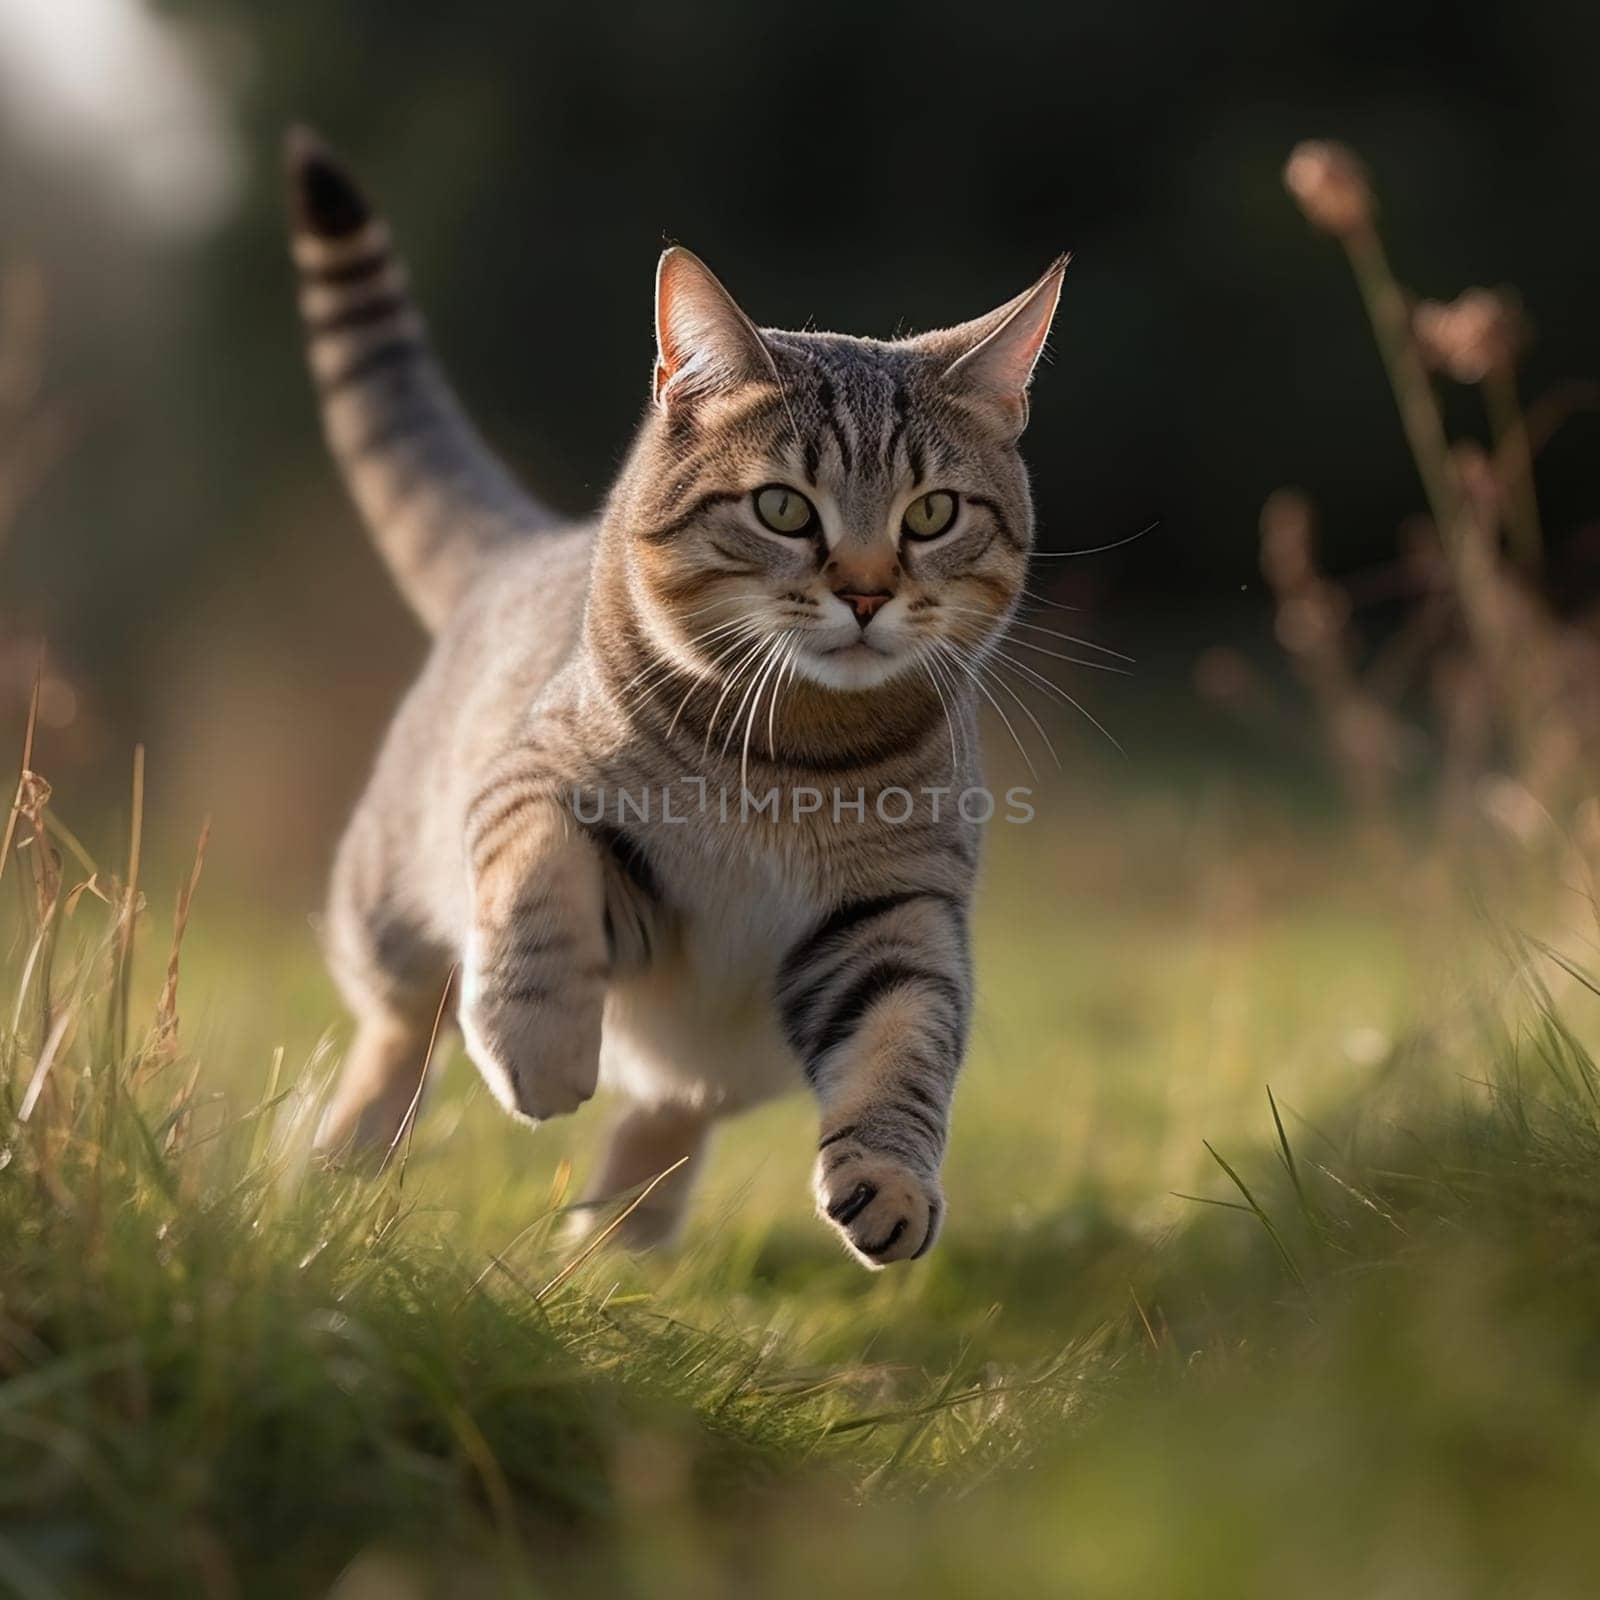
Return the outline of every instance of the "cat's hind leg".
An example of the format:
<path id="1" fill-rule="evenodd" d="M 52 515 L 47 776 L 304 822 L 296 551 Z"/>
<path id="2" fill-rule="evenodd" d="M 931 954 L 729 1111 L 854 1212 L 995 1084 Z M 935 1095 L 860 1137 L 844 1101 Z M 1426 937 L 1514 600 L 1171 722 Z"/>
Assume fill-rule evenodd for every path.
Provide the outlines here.
<path id="1" fill-rule="evenodd" d="M 336 1158 L 381 1159 L 391 1146 L 420 1090 L 432 1036 L 452 973 L 447 953 L 396 912 L 388 895 L 382 837 L 370 818 L 358 815 L 336 864 L 325 929 L 326 954 L 332 972 L 358 1025 L 315 1137 L 318 1152 Z"/>
<path id="2" fill-rule="evenodd" d="M 319 1123 L 315 1143 L 319 1153 L 338 1158 L 381 1160 L 401 1131 L 406 1115 L 419 1095 L 434 1018 L 375 1009 L 358 1019 L 356 1034 L 344 1060 L 336 1087 Z"/>
<path id="3" fill-rule="evenodd" d="M 613 1122 L 603 1160 L 573 1220 L 573 1233 L 581 1237 L 604 1223 L 606 1203 L 645 1184 L 683 1162 L 631 1210 L 612 1237 L 629 1249 L 642 1249 L 670 1241 L 679 1228 L 706 1145 L 710 1118 L 706 1111 L 670 1102 L 626 1105 Z"/>

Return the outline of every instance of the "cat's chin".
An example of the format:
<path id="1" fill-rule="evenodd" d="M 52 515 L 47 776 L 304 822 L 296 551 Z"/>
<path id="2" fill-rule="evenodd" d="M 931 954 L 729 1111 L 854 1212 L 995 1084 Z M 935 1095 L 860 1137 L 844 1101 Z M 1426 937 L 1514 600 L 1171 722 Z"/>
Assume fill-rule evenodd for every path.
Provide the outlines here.
<path id="1" fill-rule="evenodd" d="M 889 654 L 862 643 L 823 653 L 806 653 L 797 660 L 796 671 L 819 686 L 842 692 L 859 692 L 880 687 L 899 677 L 910 663 L 909 653 Z"/>

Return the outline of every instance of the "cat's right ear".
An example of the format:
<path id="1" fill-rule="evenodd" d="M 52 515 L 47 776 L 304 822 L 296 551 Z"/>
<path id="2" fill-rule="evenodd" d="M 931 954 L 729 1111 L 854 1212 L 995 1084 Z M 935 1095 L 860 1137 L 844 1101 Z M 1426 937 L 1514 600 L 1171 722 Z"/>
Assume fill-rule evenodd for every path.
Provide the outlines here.
<path id="1" fill-rule="evenodd" d="M 771 381 L 775 375 L 774 362 L 758 330 L 704 263 L 690 251 L 676 245 L 662 253 L 656 279 L 657 354 L 653 388 L 654 402 L 664 410 L 680 399 L 715 392 L 748 381 Z"/>
<path id="2" fill-rule="evenodd" d="M 1013 435 L 1020 434 L 1028 421 L 1028 389 L 1053 321 L 1070 255 L 1060 256 L 1031 288 L 977 321 L 923 338 L 923 344 L 942 355 L 958 352 L 942 374 L 944 383 L 979 398 L 998 410 Z"/>

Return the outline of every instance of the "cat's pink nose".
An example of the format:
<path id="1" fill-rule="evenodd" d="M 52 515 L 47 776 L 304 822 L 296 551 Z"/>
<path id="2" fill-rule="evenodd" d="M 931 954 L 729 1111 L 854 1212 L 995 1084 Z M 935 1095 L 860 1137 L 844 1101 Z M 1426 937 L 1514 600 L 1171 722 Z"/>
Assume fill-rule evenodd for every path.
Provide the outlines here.
<path id="1" fill-rule="evenodd" d="M 835 591 L 839 599 L 849 607 L 860 626 L 864 629 L 878 610 L 882 608 L 893 596 L 889 591 L 879 591 L 868 593 L 841 591 Z"/>

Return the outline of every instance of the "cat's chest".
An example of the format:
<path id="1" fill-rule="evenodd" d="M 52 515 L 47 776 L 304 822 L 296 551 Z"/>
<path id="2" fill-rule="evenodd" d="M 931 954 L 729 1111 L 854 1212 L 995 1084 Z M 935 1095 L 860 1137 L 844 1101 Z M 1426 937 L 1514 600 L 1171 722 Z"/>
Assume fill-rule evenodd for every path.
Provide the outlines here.
<path id="1" fill-rule="evenodd" d="M 662 895 L 661 916 L 670 926 L 668 932 L 689 972 L 708 985 L 740 987 L 753 984 L 766 993 L 784 953 L 813 925 L 833 899 L 825 860 L 796 840 L 787 848 L 764 847 L 749 837 L 708 835 L 652 839 Z"/>

